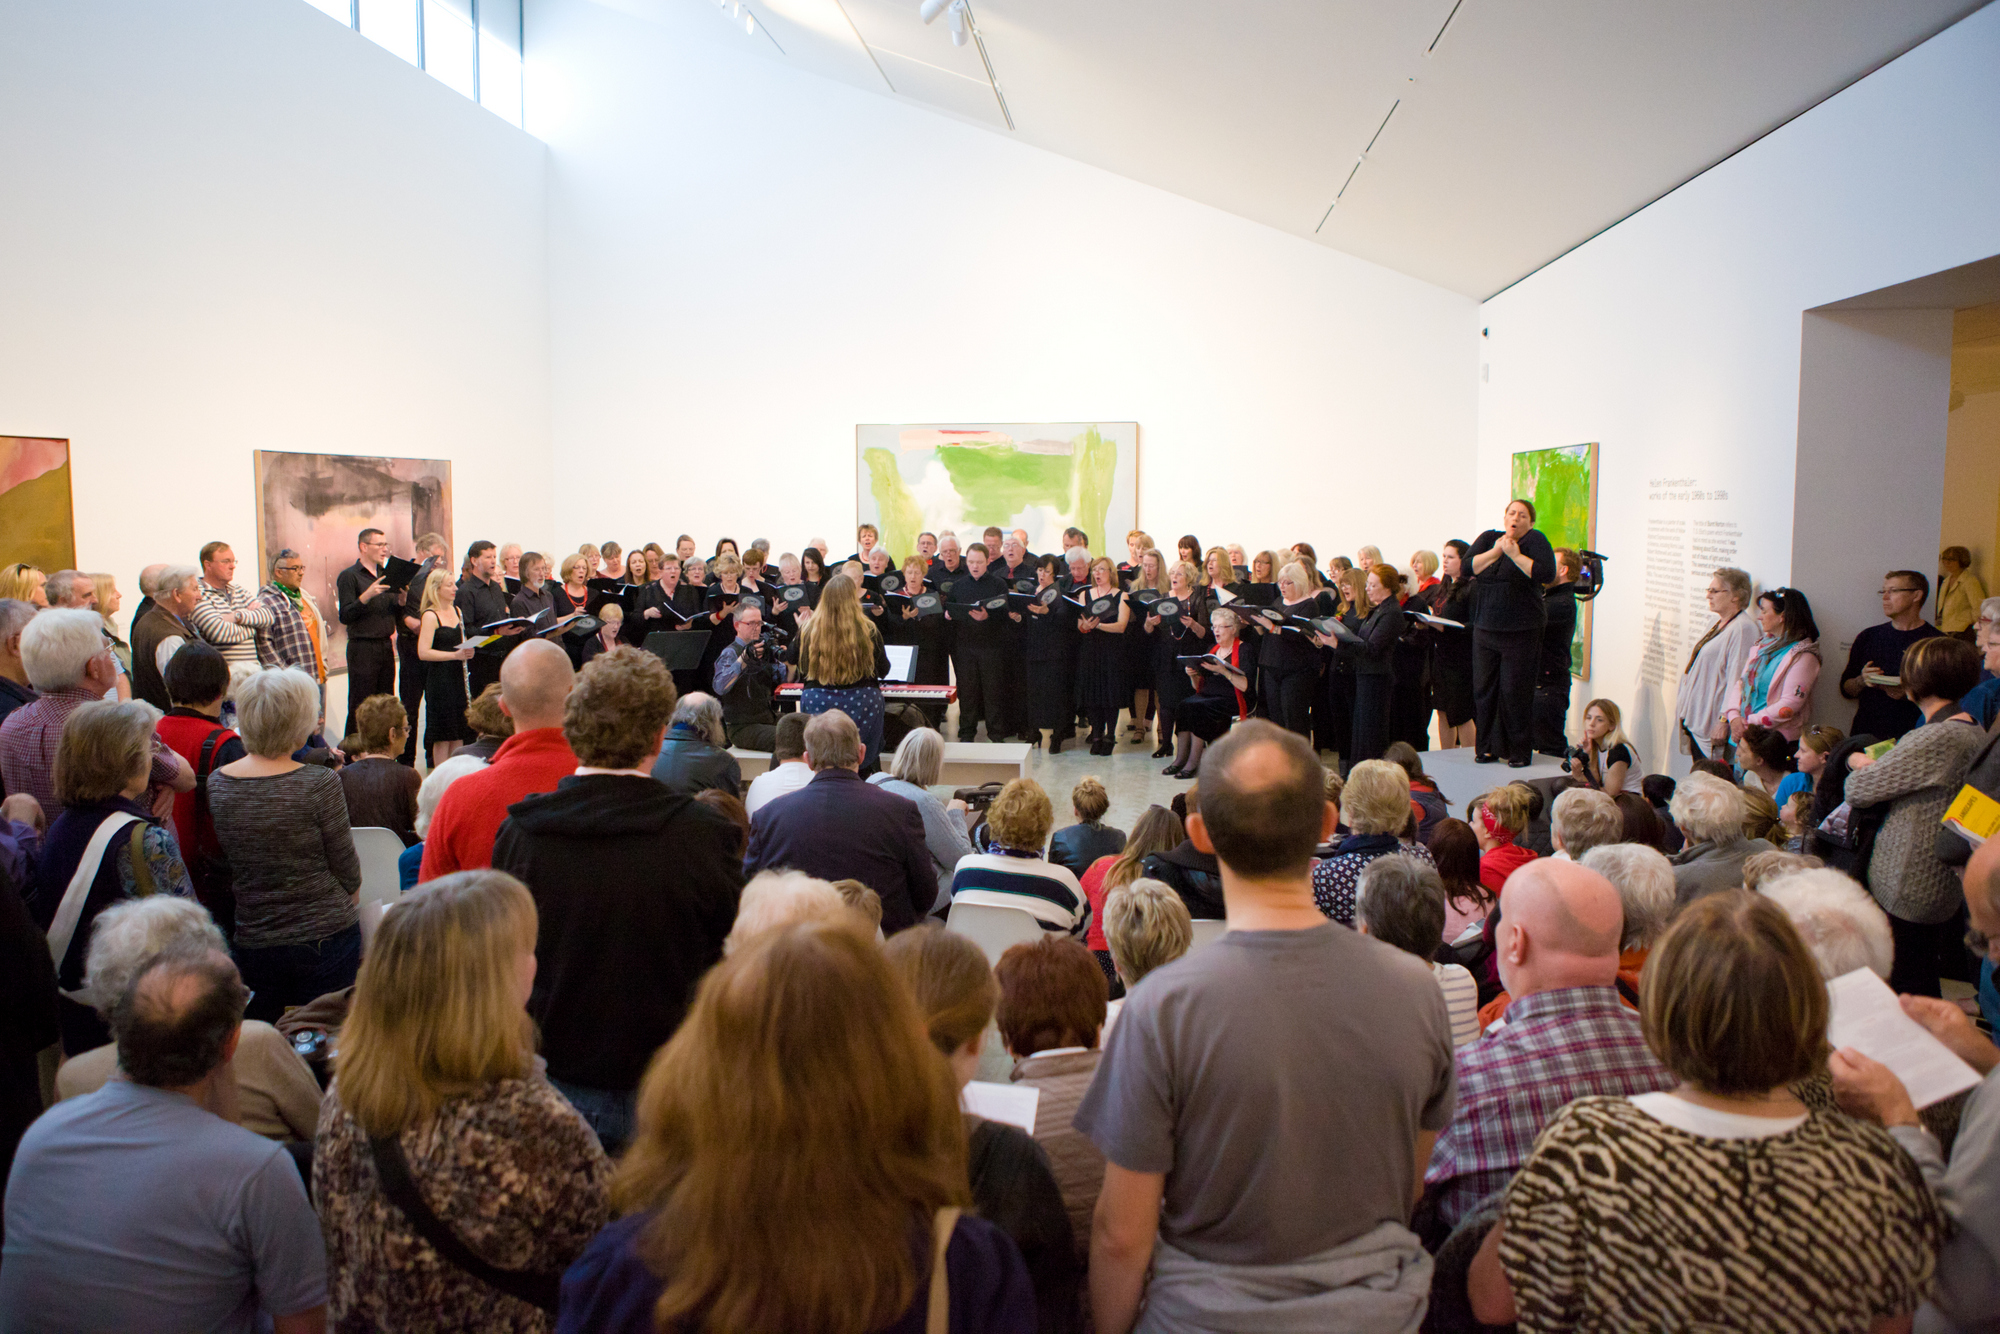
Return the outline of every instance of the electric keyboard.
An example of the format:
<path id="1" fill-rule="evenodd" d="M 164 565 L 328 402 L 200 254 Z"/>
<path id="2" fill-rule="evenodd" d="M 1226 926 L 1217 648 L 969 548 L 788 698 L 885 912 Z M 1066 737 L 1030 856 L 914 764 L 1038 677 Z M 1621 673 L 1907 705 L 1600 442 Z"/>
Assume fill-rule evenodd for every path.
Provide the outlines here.
<path id="1" fill-rule="evenodd" d="M 956 687 L 948 685 L 902 683 L 883 683 L 878 687 L 886 701 L 951 702 L 956 699 Z M 788 683 L 777 687 L 774 693 L 778 699 L 798 700 L 804 688 L 800 683 Z"/>

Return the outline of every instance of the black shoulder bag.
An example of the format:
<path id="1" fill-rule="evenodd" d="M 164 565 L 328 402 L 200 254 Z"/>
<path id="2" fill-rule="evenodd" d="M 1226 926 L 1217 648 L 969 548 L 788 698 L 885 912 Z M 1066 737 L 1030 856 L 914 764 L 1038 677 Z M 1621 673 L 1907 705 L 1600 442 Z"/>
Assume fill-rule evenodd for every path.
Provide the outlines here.
<path id="1" fill-rule="evenodd" d="M 412 1178 L 398 1139 L 369 1137 L 370 1151 L 385 1195 L 396 1205 L 417 1233 L 450 1264 L 495 1289 L 552 1314 L 557 1312 L 561 1274 L 499 1269 L 476 1254 L 427 1206 Z"/>

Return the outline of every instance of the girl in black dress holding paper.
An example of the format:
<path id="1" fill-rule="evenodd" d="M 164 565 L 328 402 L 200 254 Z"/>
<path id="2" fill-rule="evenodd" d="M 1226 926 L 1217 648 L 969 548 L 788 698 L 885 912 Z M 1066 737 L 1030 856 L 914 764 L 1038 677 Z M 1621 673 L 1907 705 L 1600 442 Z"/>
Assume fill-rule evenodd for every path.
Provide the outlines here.
<path id="1" fill-rule="evenodd" d="M 1364 594 L 1367 609 L 1365 616 L 1358 605 L 1342 615 L 1341 622 L 1363 642 L 1356 644 L 1344 642 L 1329 634 L 1318 637 L 1320 643 L 1337 651 L 1352 667 L 1355 690 L 1350 744 L 1341 751 L 1343 773 L 1361 760 L 1381 758 L 1391 740 L 1395 650 L 1402 634 L 1404 619 L 1398 597 L 1401 581 L 1395 568 L 1380 563 L 1365 573 Z"/>
<path id="2" fill-rule="evenodd" d="M 1129 691 L 1131 740 L 1143 743 L 1147 736 L 1146 724 L 1149 716 L 1155 713 L 1155 630 L 1146 629 L 1145 610 L 1155 596 L 1164 596 L 1168 590 L 1164 557 L 1158 549 L 1149 547 L 1140 553 L 1127 598 L 1135 603 L 1133 622 L 1126 634 L 1124 667 Z"/>
<path id="3" fill-rule="evenodd" d="M 1079 701 L 1089 716 L 1091 753 L 1100 756 L 1114 753 L 1118 712 L 1131 700 L 1126 673 L 1124 640 L 1131 620 L 1131 607 L 1118 589 L 1117 572 L 1109 558 L 1099 557 L 1090 564 L 1091 587 L 1078 596 L 1084 608 L 1075 625 L 1082 637 L 1077 668 Z"/>
<path id="4" fill-rule="evenodd" d="M 1074 737 L 1075 668 L 1081 646 L 1075 627 L 1079 608 L 1058 594 L 1057 576 L 1062 570 L 1061 558 L 1051 552 L 1035 559 L 1036 590 L 1034 597 L 1021 612 L 1021 640 L 1025 665 L 1027 721 L 1030 743 L 1039 745 L 1042 731 L 1050 732 L 1048 753 L 1059 755 L 1063 742 Z"/>
<path id="5" fill-rule="evenodd" d="M 1206 591 L 1196 584 L 1196 566 L 1184 561 L 1175 563 L 1169 572 L 1167 600 L 1179 604 L 1183 614 L 1178 621 L 1169 621 L 1149 612 L 1146 623 L 1155 643 L 1154 679 L 1157 699 L 1159 745 L 1153 758 L 1175 754 L 1174 732 L 1177 706 L 1193 693 L 1194 684 L 1176 658 L 1207 652 L 1210 642 L 1207 615 L 1213 604 Z"/>
<path id="6" fill-rule="evenodd" d="M 1309 739 L 1312 695 L 1319 682 L 1319 659 L 1317 647 L 1309 636 L 1291 629 L 1263 628 L 1257 656 L 1265 709 L 1272 722 Z M 1315 616 L 1327 611 L 1311 588 L 1305 567 L 1296 561 L 1285 565 L 1278 575 L 1279 608 L 1285 615 Z"/>

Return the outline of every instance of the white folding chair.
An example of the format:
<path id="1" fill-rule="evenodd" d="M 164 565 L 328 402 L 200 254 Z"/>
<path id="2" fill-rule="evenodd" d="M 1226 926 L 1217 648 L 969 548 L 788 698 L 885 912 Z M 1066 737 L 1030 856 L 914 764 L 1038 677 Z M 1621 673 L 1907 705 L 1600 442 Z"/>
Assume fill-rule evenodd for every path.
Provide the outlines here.
<path id="1" fill-rule="evenodd" d="M 971 939 L 982 948 L 991 964 L 996 964 L 1007 948 L 1019 943 L 1032 943 L 1047 934 L 1038 920 L 1025 909 L 959 901 L 952 904 L 947 917 L 947 929 Z"/>
<path id="2" fill-rule="evenodd" d="M 403 840 L 393 831 L 382 827 L 360 827 L 352 830 L 353 842 L 362 868 L 362 883 L 360 891 L 360 922 L 365 952 L 385 911 L 400 898 L 401 894 L 399 860 L 404 848 Z"/>
<path id="3" fill-rule="evenodd" d="M 1191 954 L 1214 942 L 1224 934 L 1228 926 L 1226 920 L 1218 919 L 1194 919 L 1192 923 L 1192 938 L 1188 953 Z"/>

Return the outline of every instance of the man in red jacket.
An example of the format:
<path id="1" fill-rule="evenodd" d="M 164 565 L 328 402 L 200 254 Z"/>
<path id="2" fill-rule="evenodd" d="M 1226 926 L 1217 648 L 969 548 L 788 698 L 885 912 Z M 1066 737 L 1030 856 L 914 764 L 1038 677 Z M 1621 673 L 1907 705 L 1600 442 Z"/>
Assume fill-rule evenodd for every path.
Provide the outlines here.
<path id="1" fill-rule="evenodd" d="M 488 767 L 459 779 L 441 797 L 425 838 L 420 883 L 457 871 L 490 867 L 494 841 L 510 805 L 529 795 L 553 791 L 560 780 L 575 772 L 578 762 L 562 732 L 565 705 L 576 676 L 565 651 L 544 639 L 526 641 L 502 665 L 500 707 L 515 723 L 515 732 L 497 751 Z"/>

